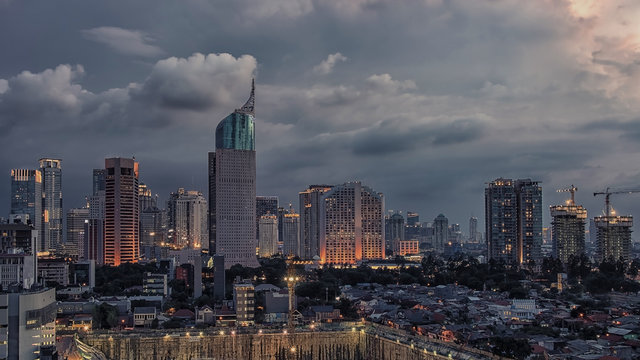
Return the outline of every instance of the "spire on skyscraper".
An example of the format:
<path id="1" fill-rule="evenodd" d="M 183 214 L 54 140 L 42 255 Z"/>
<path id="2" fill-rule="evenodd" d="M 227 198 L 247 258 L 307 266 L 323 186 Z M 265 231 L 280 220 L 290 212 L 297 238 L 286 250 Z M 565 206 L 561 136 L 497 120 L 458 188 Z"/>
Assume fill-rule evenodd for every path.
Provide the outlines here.
<path id="1" fill-rule="evenodd" d="M 250 96 L 248 100 L 246 102 L 241 108 L 236 110 L 236 112 L 240 112 L 248 114 L 255 116 L 255 78 L 252 78 L 252 84 Z"/>

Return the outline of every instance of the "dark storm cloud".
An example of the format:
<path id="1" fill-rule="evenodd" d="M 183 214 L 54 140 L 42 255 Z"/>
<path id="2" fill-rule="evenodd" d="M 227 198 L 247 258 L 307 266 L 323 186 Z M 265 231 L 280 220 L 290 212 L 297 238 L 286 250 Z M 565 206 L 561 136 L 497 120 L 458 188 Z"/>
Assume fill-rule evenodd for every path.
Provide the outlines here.
<path id="1" fill-rule="evenodd" d="M 637 120 L 640 77 L 637 33 L 629 25 L 640 15 L 636 1 L 620 0 L 581 6 L 581 1 L 552 1 L 548 2 L 440 0 L 262 0 L 113 1 L 93 3 L 62 0 L 54 2 L 4 2 L 0 17 L 0 45 L 4 56 L 0 71 L 0 130 L 3 143 L 0 172 L 6 175 L 11 167 L 34 167 L 39 156 L 63 157 L 66 206 L 79 206 L 90 185 L 90 168 L 103 166 L 104 156 L 135 156 L 140 161 L 142 178 L 162 198 L 179 186 L 206 190 L 206 152 L 214 148 L 213 131 L 218 121 L 246 101 L 251 77 L 257 76 L 257 108 L 258 192 L 296 203 L 297 193 L 310 183 L 360 180 L 385 194 L 389 208 L 419 210 L 427 220 L 444 211 L 455 222 L 464 223 L 471 213 L 481 217 L 483 183 L 500 176 L 529 177 L 544 180 L 545 201 L 562 200 L 552 190 L 574 182 L 586 192 L 606 184 L 638 181 L 638 172 L 629 170 L 640 154 Z M 8 176 L 0 177 L 0 189 L 8 189 Z M 1 217 L 9 201 L 1 201 Z M 605 119 L 622 119 L 606 125 Z"/>

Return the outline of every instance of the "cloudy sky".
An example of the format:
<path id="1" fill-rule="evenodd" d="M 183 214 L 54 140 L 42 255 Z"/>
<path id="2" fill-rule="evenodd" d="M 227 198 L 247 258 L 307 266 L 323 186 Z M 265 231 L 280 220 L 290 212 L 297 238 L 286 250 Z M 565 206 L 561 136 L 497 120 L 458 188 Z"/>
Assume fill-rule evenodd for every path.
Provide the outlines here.
<path id="1" fill-rule="evenodd" d="M 603 200 L 591 194 L 606 187 L 640 188 L 640 2 L 633 0 L 485 0 L 246 0 L 36 1 L 0 0 L 0 174 L 0 217 L 9 212 L 10 168 L 35 168 L 40 156 L 62 157 L 65 208 L 79 206 L 91 189 L 91 169 L 103 167 L 105 156 L 134 156 L 140 161 L 141 179 L 163 199 L 178 187 L 207 191 L 206 153 L 214 148 L 213 131 L 219 120 L 246 101 L 253 76 L 257 83 L 257 122 L 258 194 L 280 196 L 281 202 L 297 204 L 297 193 L 311 183 L 339 183 L 357 179 L 386 195 L 387 208 L 418 211 L 424 221 L 443 213 L 466 229 L 469 215 L 483 217 L 483 184 L 498 177 L 529 177 L 543 182 L 545 208 L 566 198 L 554 190 L 574 183 L 580 189 L 577 196 L 592 214 L 601 213 Z M 640 194 L 612 198 L 618 211 L 640 216 Z"/>

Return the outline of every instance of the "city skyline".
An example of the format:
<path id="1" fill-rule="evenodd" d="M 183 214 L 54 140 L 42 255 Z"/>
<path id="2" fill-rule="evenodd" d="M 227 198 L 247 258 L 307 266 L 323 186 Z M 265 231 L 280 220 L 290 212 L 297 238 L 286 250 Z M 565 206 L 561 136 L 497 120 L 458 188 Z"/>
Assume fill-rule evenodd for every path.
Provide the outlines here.
<path id="1" fill-rule="evenodd" d="M 121 3 L 119 9 L 60 1 L 57 10 L 75 14 L 63 30 L 40 10 L 43 5 L 12 1 L 0 4 L 3 29 L 0 45 L 9 50 L 0 69 L 0 126 L 4 139 L 0 165 L 0 188 L 8 190 L 10 168 L 32 168 L 40 156 L 64 159 L 64 212 L 80 206 L 90 190 L 91 168 L 99 168 L 104 158 L 115 156 L 134 157 L 141 163 L 141 179 L 163 200 L 178 187 L 207 191 L 206 152 L 211 149 L 215 124 L 246 97 L 246 83 L 256 75 L 261 112 L 256 123 L 258 195 L 279 195 L 282 204 L 297 203 L 297 194 L 313 183 L 337 184 L 358 179 L 386 194 L 387 208 L 417 211 L 423 219 L 432 219 L 442 212 L 454 223 L 465 224 L 470 216 L 482 217 L 484 183 L 500 177 L 540 180 L 545 190 L 544 207 L 563 203 L 567 196 L 554 192 L 573 183 L 581 188 L 577 201 L 594 215 L 602 212 L 603 202 L 589 193 L 609 187 L 631 188 L 640 183 L 640 175 L 632 165 L 640 150 L 637 146 L 637 31 L 625 25 L 640 11 L 637 4 L 622 1 L 602 3 L 574 1 L 522 5 L 513 1 L 476 5 L 466 2 L 405 3 L 401 6 L 306 2 L 277 11 L 267 5 L 228 4 L 214 12 L 213 4 L 184 4 L 200 33 L 171 21 L 158 22 L 140 18 L 134 5 Z M 637 214 L 640 207 L 634 196 L 612 198 L 613 204 L 622 214 Z M 20 41 L 36 22 L 49 31 L 32 43 Z M 227 13 L 237 13 L 251 20 L 233 27 L 238 31 L 219 36 L 230 24 Z M 165 18 L 176 9 L 165 3 L 154 6 L 153 15 Z M 8 214 L 8 199 L 0 202 L 0 214 Z M 548 211 L 543 212 L 545 228 L 551 223 Z M 288 31 L 305 23 L 306 31 Z M 309 41 L 316 46 L 291 46 Z M 166 175 L 166 165 L 176 170 Z M 100 22 L 90 18 L 100 13 Z"/>

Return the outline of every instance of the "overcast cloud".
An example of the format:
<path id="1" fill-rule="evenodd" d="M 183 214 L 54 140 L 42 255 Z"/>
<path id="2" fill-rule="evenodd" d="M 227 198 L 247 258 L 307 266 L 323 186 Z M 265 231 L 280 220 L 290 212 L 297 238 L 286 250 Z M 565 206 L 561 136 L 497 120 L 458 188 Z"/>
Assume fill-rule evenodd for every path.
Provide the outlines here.
<path id="1" fill-rule="evenodd" d="M 292 201 L 297 209 L 297 192 L 314 183 L 339 183 L 357 179 L 385 194 L 387 208 L 418 211 L 426 222 L 443 213 L 466 229 L 469 216 L 483 217 L 484 184 L 498 177 L 529 177 L 543 182 L 545 208 L 566 198 L 554 190 L 574 183 L 580 189 L 576 198 L 593 214 L 600 213 L 603 201 L 590 193 L 608 187 L 640 187 L 640 116 L 640 31 L 636 25 L 640 14 L 640 3 L 633 0 L 601 1 L 578 0 L 520 1 L 361 0 L 163 1 L 115 1 L 92 3 L 62 0 L 56 2 L 0 1 L 0 142 L 0 190 L 0 217 L 9 212 L 10 168 L 34 168 L 40 156 L 62 157 L 65 208 L 79 206 L 91 189 L 91 169 L 102 167 L 107 156 L 135 156 L 140 162 L 142 180 L 163 200 L 179 186 L 207 192 L 206 155 L 214 146 L 213 132 L 218 121 L 246 101 L 252 76 L 257 78 L 257 118 L 258 194 L 279 196 L 283 205 Z M 619 212 L 639 215 L 640 207 L 634 195 L 612 199 Z"/>

